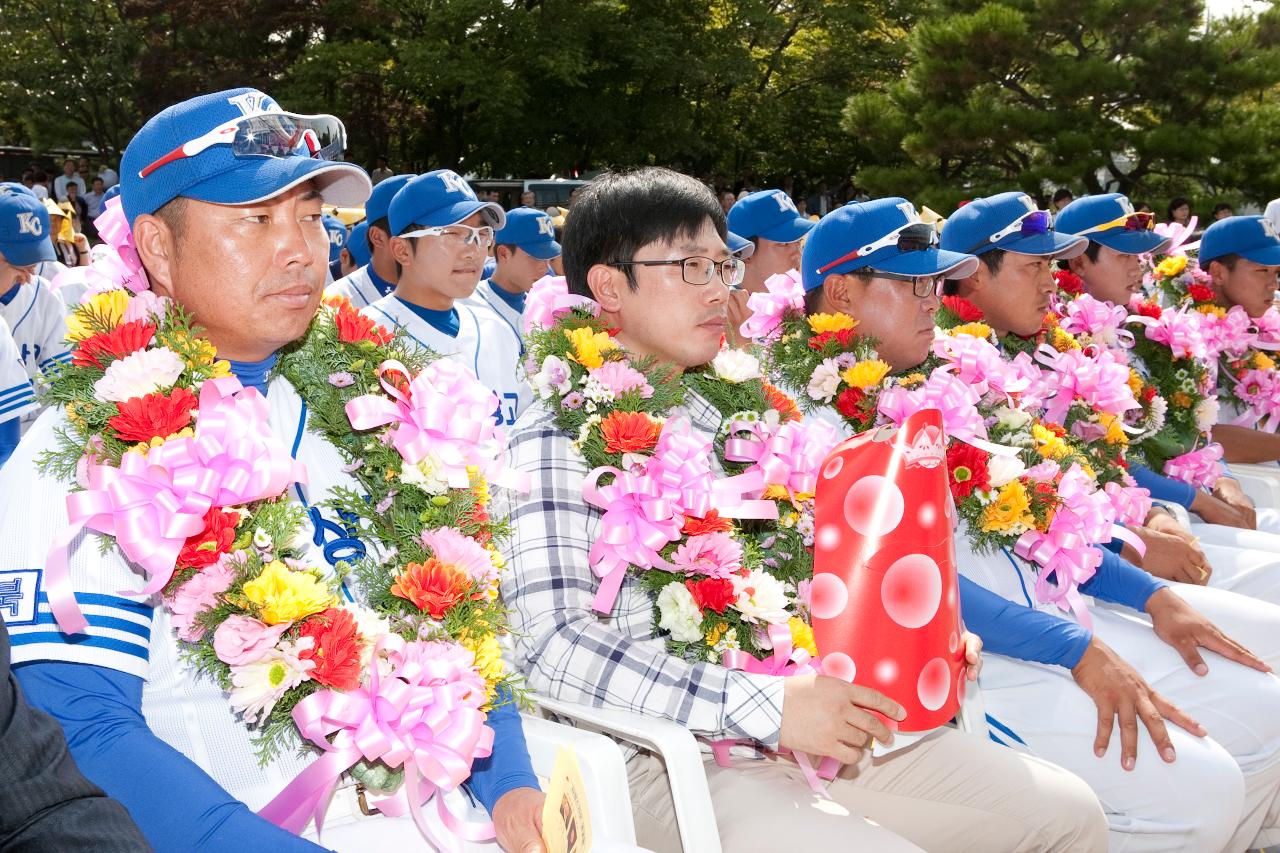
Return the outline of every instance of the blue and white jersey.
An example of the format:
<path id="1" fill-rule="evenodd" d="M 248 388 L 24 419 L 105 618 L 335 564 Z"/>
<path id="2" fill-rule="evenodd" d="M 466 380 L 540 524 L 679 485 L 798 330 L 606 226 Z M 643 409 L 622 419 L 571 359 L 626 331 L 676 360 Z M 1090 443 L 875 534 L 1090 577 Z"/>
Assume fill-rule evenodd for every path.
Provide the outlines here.
<path id="1" fill-rule="evenodd" d="M 59 630 L 48 607 L 44 567 L 51 542 L 67 525 L 67 483 L 39 474 L 35 461 L 41 452 L 54 446 L 56 429 L 66 422 L 62 409 L 52 409 L 41 416 L 0 473 L 0 494 L 23 496 L 23 500 L 0 501 L 0 607 L 11 635 L 14 665 L 41 660 L 83 663 L 117 670 L 146 680 L 141 708 L 152 731 L 196 763 L 233 796 L 257 810 L 310 762 L 287 749 L 265 768 L 259 764 L 250 732 L 236 717 L 223 691 L 209 678 L 197 675 L 180 656 L 182 646 L 159 599 L 129 594 L 144 585 L 144 579 L 114 547 L 103 552 L 99 533 L 83 532 L 72 541 L 68 564 L 76 598 L 89 623 L 85 634 L 70 637 Z M 271 426 L 280 439 L 308 469 L 309 485 L 291 487 L 289 496 L 308 505 L 311 522 L 303 531 L 310 543 L 308 563 L 321 567 L 363 555 L 365 546 L 353 524 L 313 505 L 324 501 L 338 484 L 355 489 L 359 485 L 340 471 L 344 461 L 329 441 L 306 429 L 306 406 L 285 378 L 274 379 L 268 397 Z"/>
<path id="2" fill-rule="evenodd" d="M 36 384 L 43 371 L 55 365 L 70 362 L 71 356 L 66 340 L 66 304 L 52 290 L 48 281 L 35 276 L 31 281 L 18 287 L 16 294 L 8 304 L 0 303 L 0 315 L 7 323 L 28 376 Z"/>
<path id="3" fill-rule="evenodd" d="M 326 287 L 324 293 L 325 297 L 342 296 L 346 297 L 357 310 L 362 310 L 370 306 L 383 297 L 369 275 L 369 264 L 358 268 L 348 275 L 335 281 Z"/>
<path id="4" fill-rule="evenodd" d="M 37 405 L 34 388 L 22 363 L 18 349 L 13 339 L 6 322 L 0 317 L 0 423 L 16 418 L 36 413 Z M 4 606 L 0 603 L 0 615 L 4 614 Z"/>
<path id="5" fill-rule="evenodd" d="M 523 333 L 523 313 L 499 292 L 491 279 L 486 278 L 480 282 L 474 294 L 466 301 L 469 303 L 483 305 L 504 321 L 510 329 L 519 349 L 522 361 L 524 352 Z"/>
<path id="6" fill-rule="evenodd" d="M 482 303 L 469 300 L 455 302 L 454 307 L 458 313 L 459 327 L 457 336 L 451 336 L 428 323 L 396 296 L 392 295 L 380 300 L 362 312 L 389 329 L 401 328 L 422 348 L 452 359 L 471 369 L 483 384 L 492 390 L 499 399 L 499 407 L 494 417 L 500 425 L 511 426 L 532 400 L 532 389 L 524 376 L 519 343 L 504 320 Z"/>

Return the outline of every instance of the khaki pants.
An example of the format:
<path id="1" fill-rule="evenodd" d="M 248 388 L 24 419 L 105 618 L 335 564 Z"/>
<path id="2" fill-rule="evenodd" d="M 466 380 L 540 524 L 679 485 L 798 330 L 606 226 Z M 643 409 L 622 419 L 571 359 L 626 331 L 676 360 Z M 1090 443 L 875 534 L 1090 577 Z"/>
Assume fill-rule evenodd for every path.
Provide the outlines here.
<path id="1" fill-rule="evenodd" d="M 724 853 L 799 853 L 812 850 L 878 853 L 1000 853 L 1016 851 L 1069 851 L 1075 853 L 1100 853 L 1107 849 L 1107 821 L 1097 799 L 1083 781 L 1057 766 L 1002 747 L 980 737 L 945 728 L 910 747 L 846 770 L 828 785 L 829 801 L 813 795 L 794 762 L 781 756 L 759 761 L 735 758 L 731 768 L 721 768 L 709 759 L 704 764 Z M 678 853 L 681 849 L 670 791 L 661 760 L 642 752 L 627 763 L 638 843 L 659 853 Z"/>

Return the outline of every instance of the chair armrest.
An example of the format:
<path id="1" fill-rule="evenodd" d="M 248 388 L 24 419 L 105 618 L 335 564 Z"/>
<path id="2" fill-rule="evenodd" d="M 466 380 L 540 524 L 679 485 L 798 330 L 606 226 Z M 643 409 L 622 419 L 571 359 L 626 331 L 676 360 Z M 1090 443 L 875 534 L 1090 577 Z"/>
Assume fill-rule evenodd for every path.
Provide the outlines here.
<path id="1" fill-rule="evenodd" d="M 541 708 L 585 727 L 629 742 L 658 754 L 665 764 L 676 812 L 676 821 L 684 850 L 700 853 L 720 853 L 721 847 L 700 747 L 691 732 L 674 722 L 616 709 L 597 708 L 536 695 L 533 700 Z"/>
<path id="2" fill-rule="evenodd" d="M 1231 476 L 1236 478 L 1245 494 L 1259 507 L 1280 508 L 1280 467 L 1275 464 L 1253 464 L 1231 463 L 1230 468 Z"/>

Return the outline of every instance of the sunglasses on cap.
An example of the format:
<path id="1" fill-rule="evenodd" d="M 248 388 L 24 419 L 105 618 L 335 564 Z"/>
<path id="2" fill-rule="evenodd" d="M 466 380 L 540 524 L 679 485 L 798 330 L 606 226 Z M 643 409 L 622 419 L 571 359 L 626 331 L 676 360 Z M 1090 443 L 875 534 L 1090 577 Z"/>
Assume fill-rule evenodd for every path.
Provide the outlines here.
<path id="1" fill-rule="evenodd" d="M 1146 212 L 1124 214 L 1110 221 L 1080 231 L 1077 235 L 1083 235 L 1100 232 L 1120 227 L 1127 231 L 1154 230 L 1154 215 Z"/>
<path id="2" fill-rule="evenodd" d="M 145 167 L 139 173 L 140 178 L 145 178 L 164 165 L 195 156 L 215 145 L 230 145 L 234 156 L 285 158 L 299 156 L 327 160 L 341 160 L 346 146 L 345 127 L 338 118 L 328 115 L 305 116 L 286 113 L 269 113 L 238 118 L 227 122 L 200 136 L 183 144 Z"/>
<path id="3" fill-rule="evenodd" d="M 924 251 L 936 246 L 938 242 L 936 230 L 932 224 L 913 222 L 899 227 L 873 242 L 860 247 L 832 261 L 818 269 L 818 274 L 824 274 L 829 270 L 852 260 L 869 255 L 883 248 L 894 246 L 901 252 Z"/>
<path id="4" fill-rule="evenodd" d="M 997 243 L 1001 240 L 1015 233 L 1025 237 L 1045 234 L 1049 232 L 1051 225 L 1051 216 L 1048 211 L 1040 210 L 1032 210 L 1014 220 L 1013 222 L 967 249 L 966 254 L 972 254 L 978 250 Z"/>

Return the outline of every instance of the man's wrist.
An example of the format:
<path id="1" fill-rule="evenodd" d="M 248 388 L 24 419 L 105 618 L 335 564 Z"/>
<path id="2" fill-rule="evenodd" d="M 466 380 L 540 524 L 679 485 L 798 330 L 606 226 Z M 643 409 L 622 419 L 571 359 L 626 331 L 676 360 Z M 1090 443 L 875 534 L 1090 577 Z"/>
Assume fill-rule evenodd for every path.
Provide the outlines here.
<path id="1" fill-rule="evenodd" d="M 1175 595 L 1169 586 L 1162 586 L 1152 592 L 1145 603 L 1143 609 L 1148 615 L 1155 616 L 1157 611 L 1164 609 L 1172 603 L 1172 599 Z"/>

